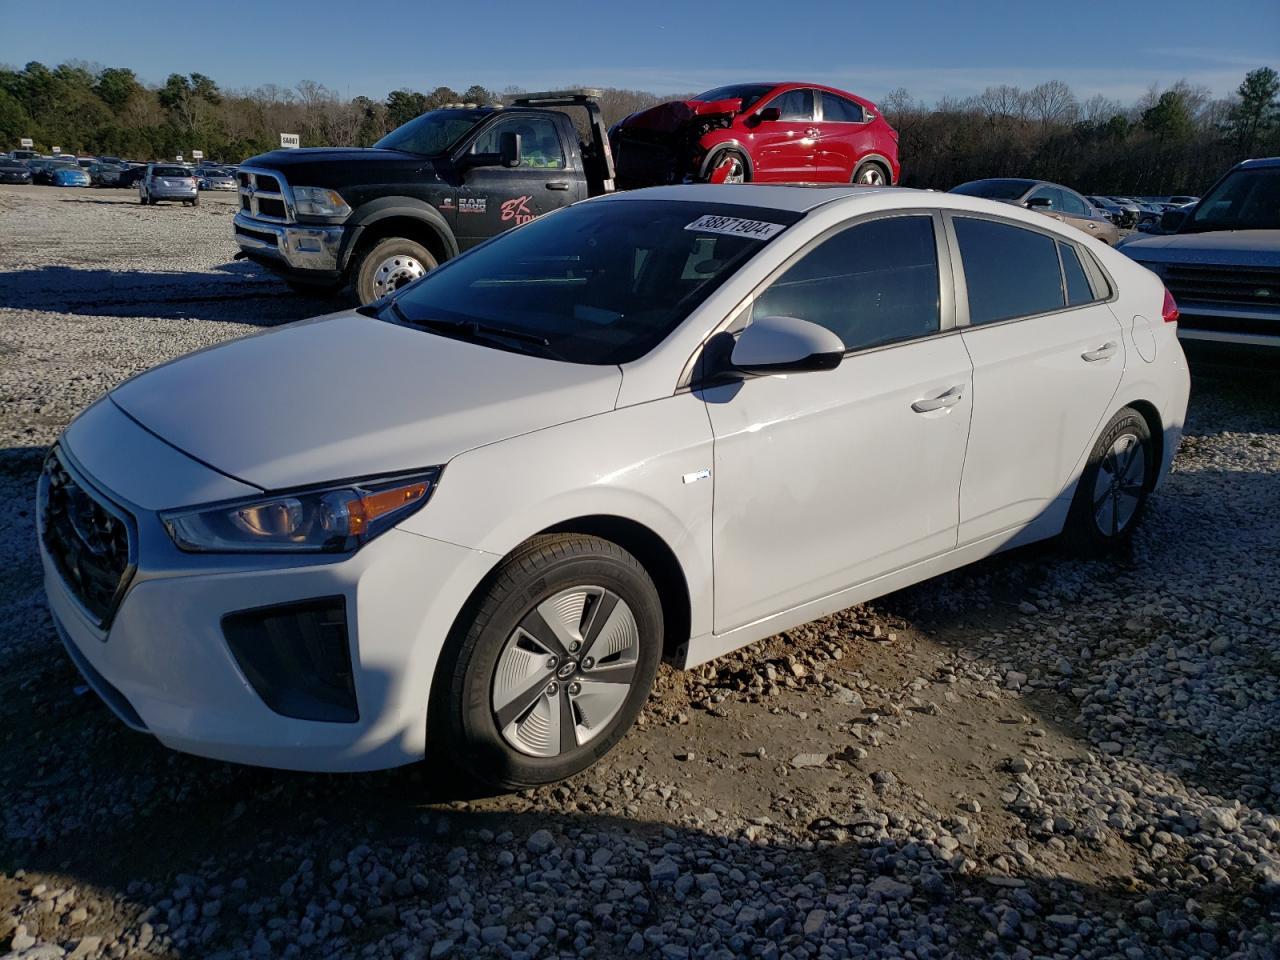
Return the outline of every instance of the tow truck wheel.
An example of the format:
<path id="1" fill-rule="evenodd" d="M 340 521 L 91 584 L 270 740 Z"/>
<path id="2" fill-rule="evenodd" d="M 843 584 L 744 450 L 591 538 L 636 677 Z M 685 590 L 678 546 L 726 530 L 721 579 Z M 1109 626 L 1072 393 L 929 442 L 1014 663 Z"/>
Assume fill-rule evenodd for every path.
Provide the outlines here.
<path id="1" fill-rule="evenodd" d="M 433 255 L 418 243 L 399 237 L 390 237 L 378 242 L 364 252 L 355 271 L 355 285 L 360 304 L 368 304 L 385 296 L 416 280 L 438 265 Z"/>

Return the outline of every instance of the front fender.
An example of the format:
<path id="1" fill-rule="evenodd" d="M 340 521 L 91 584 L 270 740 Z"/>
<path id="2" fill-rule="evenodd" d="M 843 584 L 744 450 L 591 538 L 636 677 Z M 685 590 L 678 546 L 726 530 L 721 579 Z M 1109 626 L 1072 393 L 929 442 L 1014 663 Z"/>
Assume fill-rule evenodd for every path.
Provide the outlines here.
<path id="1" fill-rule="evenodd" d="M 429 504 L 402 525 L 402 529 L 502 557 L 535 533 L 584 517 L 615 516 L 640 524 L 660 538 L 676 558 L 689 590 L 693 636 L 711 630 L 712 436 L 703 401 L 687 393 L 563 424 L 468 451 L 449 461 Z"/>
<path id="2" fill-rule="evenodd" d="M 413 219 L 422 223 L 434 231 L 440 238 L 448 254 L 446 260 L 456 256 L 459 251 L 458 243 L 451 227 L 437 208 L 426 202 L 415 198 L 402 196 L 390 196 L 376 199 L 363 204 L 354 210 L 346 222 L 347 226 L 339 253 L 340 269 L 346 269 L 351 253 L 355 250 L 364 231 L 380 221 L 394 217 Z"/>

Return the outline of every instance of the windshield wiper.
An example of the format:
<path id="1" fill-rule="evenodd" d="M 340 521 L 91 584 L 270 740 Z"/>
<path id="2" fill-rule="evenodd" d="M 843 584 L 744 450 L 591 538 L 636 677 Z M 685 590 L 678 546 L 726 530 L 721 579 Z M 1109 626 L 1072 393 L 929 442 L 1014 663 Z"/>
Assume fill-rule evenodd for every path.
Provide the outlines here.
<path id="1" fill-rule="evenodd" d="M 532 332 L 484 323 L 478 320 L 447 320 L 436 318 L 410 318 L 399 306 L 395 299 L 388 301 L 389 308 L 399 321 L 411 325 L 423 327 L 450 336 L 462 336 L 475 341 L 493 343 L 505 340 L 531 344 L 540 348 L 545 355 L 553 359 L 562 359 L 561 355 L 550 348 L 550 339 Z"/>

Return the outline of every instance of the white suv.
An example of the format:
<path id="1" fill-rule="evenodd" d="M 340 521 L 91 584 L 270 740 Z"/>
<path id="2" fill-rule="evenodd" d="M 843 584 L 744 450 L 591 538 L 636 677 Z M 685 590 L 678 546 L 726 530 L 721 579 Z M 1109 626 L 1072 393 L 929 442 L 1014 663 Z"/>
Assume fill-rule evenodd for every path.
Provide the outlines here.
<path id="1" fill-rule="evenodd" d="M 51 451 L 39 487 L 39 528 L 48 599 L 70 657 L 123 721 L 174 748 L 233 761 L 312 770 L 373 770 L 434 755 L 500 788 L 562 779 L 595 761 L 627 731 L 644 702 L 661 658 L 692 666 L 776 632 L 1030 540 L 1061 534 L 1090 551 L 1125 542 L 1176 451 L 1189 391 L 1172 301 L 1154 275 L 1071 227 L 990 200 L 894 189 L 682 185 L 587 200 L 501 235 L 372 306 L 317 318 L 198 352 L 127 381 L 80 415 Z"/>

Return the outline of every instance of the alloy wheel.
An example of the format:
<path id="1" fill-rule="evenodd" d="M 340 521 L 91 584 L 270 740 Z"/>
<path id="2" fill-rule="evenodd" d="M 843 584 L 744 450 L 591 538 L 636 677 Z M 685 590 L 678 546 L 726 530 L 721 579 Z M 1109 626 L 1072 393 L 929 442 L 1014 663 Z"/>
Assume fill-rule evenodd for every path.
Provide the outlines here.
<path id="1" fill-rule="evenodd" d="M 1099 464 L 1092 497 L 1093 518 L 1098 530 L 1106 537 L 1115 537 L 1125 530 L 1136 513 L 1145 491 L 1147 465 L 1142 440 L 1133 434 L 1125 432 L 1117 438 Z"/>
<path id="2" fill-rule="evenodd" d="M 496 665 L 491 691 L 491 708 L 498 731 L 509 745 L 525 755 L 546 758 L 557 757 L 587 744 L 605 731 L 626 702 L 635 678 L 639 657 L 640 630 L 630 607 L 620 596 L 600 586 L 587 585 L 567 588 L 540 602 L 524 616 L 508 638 Z"/>
<path id="3" fill-rule="evenodd" d="M 856 182 L 860 184 L 874 186 L 885 186 L 885 178 L 880 168 L 873 164 L 869 164 L 858 177 Z"/>

